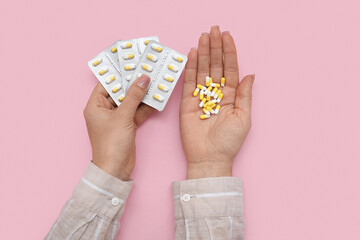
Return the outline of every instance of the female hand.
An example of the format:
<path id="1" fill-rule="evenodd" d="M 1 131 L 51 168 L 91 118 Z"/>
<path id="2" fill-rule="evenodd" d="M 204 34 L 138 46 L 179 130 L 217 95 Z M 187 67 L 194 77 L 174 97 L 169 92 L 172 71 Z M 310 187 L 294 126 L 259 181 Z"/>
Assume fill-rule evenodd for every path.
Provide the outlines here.
<path id="1" fill-rule="evenodd" d="M 198 49 L 192 49 L 188 56 L 188 62 L 186 66 L 184 79 L 183 94 L 180 111 L 180 128 L 182 143 L 186 156 L 188 164 L 187 179 L 197 178 L 225 176 L 231 176 L 233 159 L 239 150 L 249 131 L 251 124 L 251 98 L 252 86 L 255 75 L 247 75 L 239 84 L 239 75 L 236 49 L 234 41 L 229 32 L 225 32 L 221 33 L 218 26 L 213 26 L 209 34 L 204 32 L 199 39 Z M 226 78 L 226 84 L 222 91 L 224 96 L 220 103 L 221 107 L 219 114 L 204 120 L 200 120 L 199 116 L 203 114 L 201 108 L 199 108 L 199 98 L 192 95 L 197 84 L 205 85 L 205 77 L 210 75 L 215 83 L 220 83 L 221 76 Z"/>
<path id="2" fill-rule="evenodd" d="M 135 135 L 136 129 L 148 116 L 154 109 L 144 104 L 140 104 L 147 90 L 150 79 L 147 75 L 141 75 L 129 89 L 126 96 L 121 105 L 117 107 L 109 95 L 100 83 L 97 84 L 84 110 L 84 115 L 86 122 L 89 136 L 92 147 L 93 163 L 108 173 L 124 181 L 128 180 L 135 164 Z"/>

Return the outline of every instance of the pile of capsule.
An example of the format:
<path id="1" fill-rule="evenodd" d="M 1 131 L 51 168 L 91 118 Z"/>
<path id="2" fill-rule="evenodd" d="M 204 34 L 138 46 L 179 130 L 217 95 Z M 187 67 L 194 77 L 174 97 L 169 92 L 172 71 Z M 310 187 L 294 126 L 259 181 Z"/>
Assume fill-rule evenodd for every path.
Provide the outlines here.
<path id="1" fill-rule="evenodd" d="M 213 83 L 212 78 L 208 76 L 206 78 L 205 86 L 198 84 L 194 92 L 193 91 L 193 96 L 196 97 L 199 95 L 199 100 L 201 101 L 199 105 L 200 108 L 202 108 L 204 114 L 200 116 L 200 119 L 204 120 L 205 119 L 210 118 L 211 114 L 218 114 L 220 110 L 220 106 L 219 104 L 224 96 L 220 88 L 225 86 L 225 78 L 223 77 L 222 76 L 220 84 L 218 83 Z"/>

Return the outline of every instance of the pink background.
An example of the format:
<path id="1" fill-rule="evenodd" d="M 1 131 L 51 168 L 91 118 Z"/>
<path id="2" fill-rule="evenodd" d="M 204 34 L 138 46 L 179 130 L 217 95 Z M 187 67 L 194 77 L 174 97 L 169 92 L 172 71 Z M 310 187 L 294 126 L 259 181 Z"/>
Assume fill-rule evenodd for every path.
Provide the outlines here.
<path id="1" fill-rule="evenodd" d="M 0 117 L 0 187 L 1 191 L 0 218 L 1 239 L 40 239 L 46 235 L 92 157 L 82 111 L 97 80 L 88 68 L 87 61 L 118 39 L 128 39 L 143 36 L 158 35 L 161 42 L 185 54 L 196 45 L 201 32 L 208 31 L 213 24 L 219 24 L 222 30 L 231 30 L 237 45 L 241 75 L 256 73 L 253 102 L 253 127 L 235 162 L 234 175 L 244 178 L 246 240 L 360 239 L 360 150 L 360 115 L 359 111 L 360 95 L 360 21 L 358 0 L 308 0 L 176 1 L 55 1 L 3 1 L 0 10 L 0 66 L 1 72 Z M 178 129 L 178 112 L 181 93 L 181 79 L 165 111 L 156 113 L 139 129 L 137 137 L 137 162 L 133 175 L 136 183 L 127 205 L 118 239 L 172 239 L 174 234 L 173 211 L 170 182 L 185 178 L 185 162 Z"/>

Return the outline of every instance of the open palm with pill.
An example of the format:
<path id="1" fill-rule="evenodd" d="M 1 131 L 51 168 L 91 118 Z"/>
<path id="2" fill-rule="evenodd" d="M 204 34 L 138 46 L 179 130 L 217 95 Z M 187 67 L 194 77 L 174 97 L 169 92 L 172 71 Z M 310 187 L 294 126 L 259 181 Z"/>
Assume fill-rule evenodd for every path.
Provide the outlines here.
<path id="1" fill-rule="evenodd" d="M 233 159 L 239 150 L 249 131 L 251 124 L 251 99 L 252 87 L 255 75 L 249 75 L 245 77 L 239 83 L 239 74 L 236 49 L 234 41 L 229 32 L 220 32 L 219 26 L 212 26 L 210 33 L 203 33 L 199 39 L 198 48 L 192 48 L 188 55 L 188 61 L 185 70 L 182 101 L 180 111 L 180 129 L 183 147 L 188 163 L 188 170 L 187 175 L 188 179 L 208 177 L 231 176 Z M 220 84 L 221 78 L 225 78 L 225 86 L 221 88 L 223 95 L 221 102 L 217 104 L 221 106 L 219 114 L 212 114 L 205 118 L 202 107 L 199 107 L 199 95 L 193 94 L 198 84 L 205 86 L 207 77 L 211 76 L 213 83 Z M 199 117 L 203 115 L 202 119 Z"/>

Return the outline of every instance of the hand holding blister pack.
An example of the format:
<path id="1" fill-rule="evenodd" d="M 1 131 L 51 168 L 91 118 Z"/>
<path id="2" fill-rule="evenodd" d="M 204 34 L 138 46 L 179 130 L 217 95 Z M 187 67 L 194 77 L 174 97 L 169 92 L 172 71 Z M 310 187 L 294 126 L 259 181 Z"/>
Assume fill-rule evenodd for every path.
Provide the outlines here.
<path id="1" fill-rule="evenodd" d="M 150 78 L 150 83 L 149 88 L 142 102 L 160 111 L 162 111 L 167 103 L 176 84 L 184 68 L 187 61 L 187 57 L 163 45 L 156 41 L 150 40 L 136 68 L 130 81 L 130 85 L 142 74 L 147 74 Z M 124 90 L 127 91 L 129 87 Z"/>
<path id="2" fill-rule="evenodd" d="M 154 40 L 158 41 L 158 37 L 154 36 L 152 37 L 140 38 L 136 39 L 120 41 L 117 42 L 118 58 L 119 59 L 120 73 L 123 86 L 126 90 L 129 85 L 132 76 L 144 50 L 145 50 L 146 46 L 150 40 Z"/>
<path id="3" fill-rule="evenodd" d="M 118 61 L 117 46 L 117 42 L 116 42 L 106 49 L 97 56 L 88 62 L 88 65 L 94 74 L 102 85 L 106 90 L 117 105 L 119 105 L 125 96 L 125 92 L 122 84 L 119 65 Z"/>

